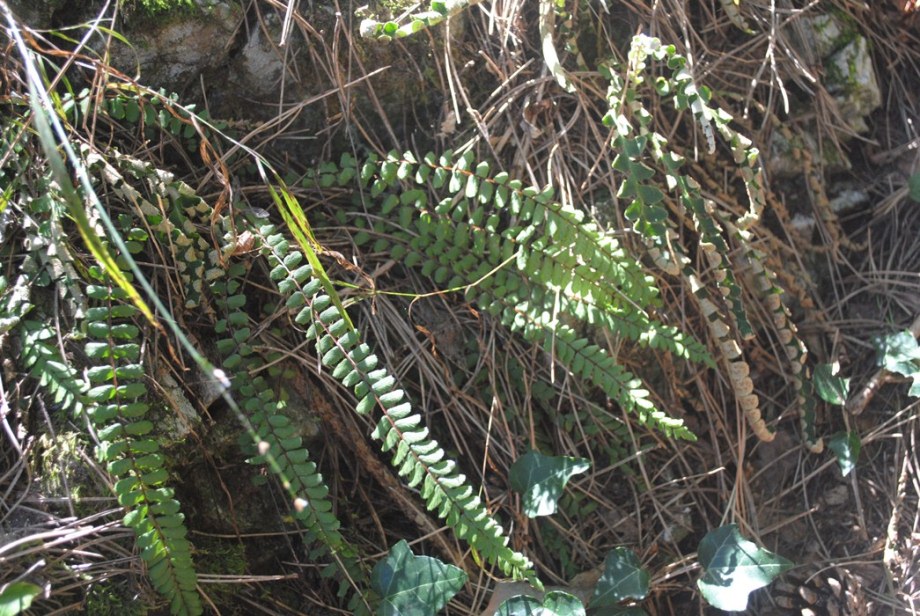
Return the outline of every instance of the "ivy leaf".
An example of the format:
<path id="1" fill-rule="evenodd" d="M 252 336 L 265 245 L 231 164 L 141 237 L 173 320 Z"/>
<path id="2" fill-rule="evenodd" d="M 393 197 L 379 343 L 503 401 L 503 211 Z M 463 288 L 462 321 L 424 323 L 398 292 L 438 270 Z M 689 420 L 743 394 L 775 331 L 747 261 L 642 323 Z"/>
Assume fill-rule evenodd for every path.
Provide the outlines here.
<path id="1" fill-rule="evenodd" d="M 849 388 L 850 379 L 836 376 L 836 367 L 829 364 L 820 364 L 815 368 L 814 377 L 815 388 L 818 394 L 823 400 L 831 404 L 841 406 L 845 404 L 847 395 Z"/>
<path id="2" fill-rule="evenodd" d="M 650 578 L 648 571 L 643 568 L 638 558 L 632 551 L 623 547 L 619 547 L 606 554 L 604 571 L 597 584 L 589 605 L 590 609 L 615 607 L 622 601 L 628 599 L 642 600 L 647 596 Z"/>
<path id="3" fill-rule="evenodd" d="M 515 596 L 503 602 L 496 613 L 496 616 L 585 616 L 585 609 L 581 602 L 574 596 L 562 591 L 552 591 L 546 594 L 542 603 L 536 598 L 524 595 Z"/>
<path id="4" fill-rule="evenodd" d="M 0 593 L 0 616 L 14 616 L 23 612 L 29 608 L 34 598 L 42 592 L 42 588 L 29 582 L 19 581 L 6 586 Z"/>
<path id="5" fill-rule="evenodd" d="M 828 444 L 830 448 L 835 454 L 843 476 L 847 476 L 855 467 L 861 447 L 861 442 L 857 433 L 853 432 L 848 433 L 844 432 L 840 432 L 832 436 Z"/>
<path id="6" fill-rule="evenodd" d="M 371 583 L 372 587 L 382 598 L 380 606 L 377 611 L 378 616 L 434 616 L 462 587 L 468 578 L 461 569 L 431 557 L 414 555 L 404 539 L 392 547 L 386 559 L 379 561 L 372 570 Z"/>
<path id="7" fill-rule="evenodd" d="M 698 548 L 699 562 L 706 571 L 697 584 L 704 598 L 714 607 L 729 611 L 741 611 L 747 608 L 748 596 L 752 591 L 768 585 L 779 575 L 792 567 L 793 563 L 762 548 L 743 538 L 735 524 L 730 524 L 710 531 L 702 540 Z"/>
<path id="8" fill-rule="evenodd" d="M 876 344 L 880 355 L 879 365 L 885 369 L 906 376 L 912 376 L 918 372 L 918 360 L 920 360 L 920 349 L 914 336 L 908 331 L 903 331 L 880 339 Z"/>
<path id="9" fill-rule="evenodd" d="M 920 173 L 914 173 L 908 180 L 908 192 L 910 199 L 915 202 L 920 203 Z"/>
<path id="10" fill-rule="evenodd" d="M 556 512 L 558 501 L 566 484 L 572 475 L 584 472 L 590 468 L 590 463 L 587 459 L 562 456 L 556 457 L 543 455 L 537 452 L 530 452 L 516 459 L 510 470 L 509 477 L 511 488 L 523 496 L 523 511 L 529 517 L 550 515 Z"/>

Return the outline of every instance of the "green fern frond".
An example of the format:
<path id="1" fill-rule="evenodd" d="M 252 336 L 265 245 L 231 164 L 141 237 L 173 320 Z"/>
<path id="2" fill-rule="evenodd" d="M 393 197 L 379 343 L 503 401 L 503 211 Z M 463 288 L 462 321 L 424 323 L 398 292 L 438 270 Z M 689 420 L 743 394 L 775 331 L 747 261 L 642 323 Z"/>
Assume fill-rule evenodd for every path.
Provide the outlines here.
<path id="1" fill-rule="evenodd" d="M 141 332 L 131 319 L 139 313 L 136 307 L 125 301 L 127 295 L 123 290 L 104 285 L 89 285 L 87 295 L 101 304 L 88 310 L 86 319 L 87 341 L 85 351 L 93 366 L 86 371 L 90 387 L 85 396 L 87 414 L 95 425 L 100 443 L 96 455 L 115 479 L 114 488 L 119 504 L 127 509 L 123 523 L 135 531 L 138 547 L 154 587 L 167 598 L 174 615 L 197 615 L 203 612 L 197 589 L 197 577 L 192 561 L 183 514 L 171 488 L 166 485 L 169 475 L 165 465 L 165 458 L 153 433 L 155 426 L 148 416 L 147 390 L 139 345 L 135 341 Z"/>
<path id="2" fill-rule="evenodd" d="M 170 173 L 152 165 L 114 151 L 103 153 L 88 151 L 86 155 L 88 168 L 109 185 L 115 195 L 131 205 L 135 215 L 143 217 L 146 225 L 156 233 L 160 242 L 172 257 L 184 297 L 184 307 L 191 308 L 201 306 L 204 299 L 202 285 L 220 275 L 219 260 L 199 232 L 195 222 L 210 214 L 212 208 L 186 184 L 177 179 Z M 133 181 L 144 182 L 149 198 L 134 185 Z"/>
<path id="3" fill-rule="evenodd" d="M 21 346 L 20 360 L 22 364 L 49 394 L 52 400 L 64 410 L 79 415 L 83 409 L 83 395 L 86 389 L 84 381 L 80 377 L 80 373 L 62 356 L 57 343 L 57 338 L 54 327 L 49 324 L 24 319 L 20 324 Z"/>
<path id="4" fill-rule="evenodd" d="M 296 323 L 307 329 L 306 335 L 315 341 L 317 354 L 334 377 L 357 396 L 356 412 L 368 415 L 376 409 L 383 413 L 372 435 L 382 442 L 383 451 L 393 452 L 392 463 L 411 488 L 418 488 L 428 508 L 444 519 L 460 539 L 467 541 L 484 559 L 496 565 L 507 575 L 536 580 L 526 557 L 510 548 L 501 528 L 488 513 L 474 490 L 423 425 L 421 416 L 414 411 L 406 395 L 386 368 L 380 367 L 378 358 L 362 340 L 358 331 L 351 328 L 332 299 L 324 291 L 322 280 L 313 276 L 313 271 L 300 252 L 292 249 L 289 241 L 271 226 L 263 226 L 258 230 L 263 242 L 262 249 L 272 267 L 271 275 Z"/>
<path id="5" fill-rule="evenodd" d="M 402 19 L 402 23 L 395 21 L 389 21 L 381 22 L 368 17 L 362 19 L 359 29 L 361 36 L 382 41 L 390 41 L 397 39 L 404 38 L 441 23 L 450 17 L 458 14 L 470 6 L 477 4 L 482 0 L 432 0 L 428 10 L 413 13 Z M 357 13 L 363 18 L 366 8 Z"/>
<path id="6" fill-rule="evenodd" d="M 469 299 L 532 342 L 539 343 L 578 376 L 598 386 L 630 412 L 669 435 L 694 438 L 680 422 L 653 408 L 641 383 L 599 348 L 560 323 L 567 318 L 605 328 L 614 334 L 696 361 L 712 363 L 704 346 L 688 335 L 651 319 L 646 310 L 660 301 L 654 282 L 614 239 L 604 234 L 580 212 L 553 201 L 553 190 L 528 188 L 503 173 L 491 178 L 488 163 L 476 163 L 470 153 L 457 158 L 449 151 L 438 158 L 429 153 L 420 164 L 414 154 L 390 154 L 382 161 L 372 157 L 361 167 L 360 178 L 378 204 L 380 219 L 394 222 L 377 224 L 381 236 L 373 250 L 390 250 L 392 256 L 451 289 L 465 289 Z M 331 185 L 343 177 L 331 169 L 308 178 L 307 184 Z M 426 189 L 400 187 L 400 181 L 425 185 L 450 196 L 431 204 Z M 371 238 L 367 235 L 354 239 L 359 244 Z M 349 157 L 342 166 L 357 167 Z M 345 174 L 349 182 L 354 174 Z"/>
<path id="7" fill-rule="evenodd" d="M 244 435 L 252 464 L 264 464 L 276 475 L 292 501 L 293 515 L 307 531 L 306 541 L 315 545 L 310 557 L 314 559 L 330 555 L 332 561 L 323 576 L 335 575 L 340 581 L 340 596 L 353 589 L 350 607 L 355 613 L 365 613 L 369 610 L 362 589 L 368 587 L 367 579 L 368 573 L 361 565 L 357 551 L 342 535 L 326 483 L 291 420 L 284 412 L 285 405 L 276 395 L 269 383 L 261 376 L 252 377 L 250 371 L 264 367 L 264 359 L 254 352 L 248 315 L 243 309 L 247 299 L 241 291 L 241 280 L 246 272 L 245 266 L 239 262 L 229 265 L 226 279 L 215 281 L 211 288 L 223 317 L 215 324 L 215 332 L 219 338 L 216 345 L 222 357 L 221 366 L 230 377 L 231 390 L 252 426 L 257 443 Z"/>

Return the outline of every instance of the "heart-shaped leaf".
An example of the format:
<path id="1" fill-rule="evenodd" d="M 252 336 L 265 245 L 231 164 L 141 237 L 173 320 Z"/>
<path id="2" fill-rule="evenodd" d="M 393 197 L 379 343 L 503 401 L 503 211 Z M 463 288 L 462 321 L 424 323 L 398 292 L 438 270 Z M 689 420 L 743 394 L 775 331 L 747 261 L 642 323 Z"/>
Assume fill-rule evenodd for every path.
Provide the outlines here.
<path id="1" fill-rule="evenodd" d="M 643 568 L 637 556 L 631 551 L 623 547 L 619 547 L 606 554 L 604 571 L 596 585 L 594 593 L 589 604 L 589 608 L 613 608 L 626 599 L 642 600 L 647 596 L 650 578 L 648 571 Z"/>
<path id="2" fill-rule="evenodd" d="M 830 448 L 835 454 L 843 476 L 848 475 L 855 466 L 861 447 L 861 442 L 857 433 L 853 432 L 848 433 L 844 432 L 839 432 L 832 437 L 828 444 Z"/>
<path id="3" fill-rule="evenodd" d="M 510 470 L 509 477 L 511 488 L 521 494 L 524 513 L 529 517 L 543 516 L 555 513 L 558 501 L 566 484 L 572 475 L 584 472 L 590 468 L 590 462 L 585 459 L 561 456 L 557 457 L 543 455 L 537 452 L 530 452 L 516 459 Z"/>
<path id="4" fill-rule="evenodd" d="M 523 595 L 512 597 L 502 603 L 495 616 L 585 616 L 586 612 L 582 603 L 574 596 L 568 593 L 560 591 L 553 591 L 546 594 L 542 603 L 536 598 Z"/>
<path id="5" fill-rule="evenodd" d="M 378 562 L 372 571 L 371 582 L 372 587 L 382 598 L 380 606 L 377 611 L 378 616 L 433 616 L 457 593 L 466 581 L 467 575 L 460 569 L 431 557 L 414 555 L 404 539 L 392 547 L 386 559 Z"/>
<path id="6" fill-rule="evenodd" d="M 911 376 L 918 371 L 918 360 L 920 360 L 920 349 L 914 336 L 908 331 L 904 331 L 881 338 L 877 343 L 880 356 L 879 365 L 889 371 L 906 376 Z"/>
<path id="7" fill-rule="evenodd" d="M 746 609 L 750 592 L 769 584 L 779 575 L 793 566 L 790 561 L 755 545 L 741 536 L 737 525 L 731 524 L 710 531 L 701 541 L 698 551 L 699 561 L 705 572 L 697 584 L 704 598 L 713 606 L 728 611 L 741 611 Z"/>
<path id="8" fill-rule="evenodd" d="M 14 616 L 23 612 L 29 608 L 34 598 L 42 592 L 41 587 L 28 582 L 20 581 L 7 585 L 0 593 L 0 616 Z"/>
<path id="9" fill-rule="evenodd" d="M 850 379 L 836 376 L 836 372 L 835 367 L 829 364 L 820 364 L 815 368 L 814 375 L 814 382 L 817 393 L 823 400 L 831 404 L 841 406 L 845 404 L 849 387 Z"/>

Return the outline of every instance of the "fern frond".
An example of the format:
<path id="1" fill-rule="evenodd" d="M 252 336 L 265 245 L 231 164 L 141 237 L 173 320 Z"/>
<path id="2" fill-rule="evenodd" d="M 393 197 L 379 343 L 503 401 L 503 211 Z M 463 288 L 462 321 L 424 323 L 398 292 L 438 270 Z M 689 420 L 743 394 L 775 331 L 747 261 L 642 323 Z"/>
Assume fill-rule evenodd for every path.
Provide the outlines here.
<path id="1" fill-rule="evenodd" d="M 63 410 L 79 415 L 83 409 L 83 395 L 86 389 L 85 383 L 80 377 L 80 373 L 63 357 L 56 343 L 57 338 L 54 327 L 45 323 L 28 320 L 23 320 L 19 328 L 22 345 L 20 360 L 22 364 L 48 393 L 55 404 L 59 404 Z"/>
<path id="2" fill-rule="evenodd" d="M 411 152 L 398 156 L 393 152 L 381 161 L 372 158 L 361 167 L 361 179 L 379 203 L 380 219 L 397 221 L 375 245 L 374 250 L 390 250 L 393 256 L 450 288 L 466 288 L 468 298 L 482 309 L 500 318 L 503 324 L 542 346 L 575 374 L 600 388 L 643 421 L 671 436 L 694 437 L 680 422 L 654 409 L 640 381 L 622 368 L 602 349 L 564 328 L 559 319 L 573 318 L 584 323 L 604 327 L 611 333 L 697 361 L 711 362 L 704 346 L 688 335 L 651 319 L 646 310 L 660 301 L 654 282 L 615 240 L 584 220 L 584 214 L 553 201 L 553 190 L 528 188 L 503 173 L 491 178 L 488 163 L 476 163 L 470 153 L 456 158 L 450 151 L 438 158 L 429 153 L 420 164 Z M 436 204 L 429 203 L 427 191 L 420 188 L 399 190 L 401 180 L 427 185 L 448 195 Z M 338 181 L 333 172 L 327 170 L 308 180 L 323 185 Z M 355 237 L 357 244 L 370 238 Z M 559 353 L 559 344 L 568 352 Z"/>
<path id="3" fill-rule="evenodd" d="M 510 548 L 501 528 L 489 514 L 474 490 L 423 425 L 421 416 L 414 411 L 406 395 L 386 368 L 380 367 L 378 358 L 362 340 L 359 331 L 350 328 L 340 310 L 325 292 L 321 280 L 313 276 L 313 270 L 299 251 L 291 249 L 290 242 L 270 225 L 259 228 L 263 243 L 262 249 L 272 267 L 271 275 L 296 323 L 307 329 L 306 335 L 314 340 L 321 362 L 339 382 L 352 390 L 357 398 L 356 412 L 368 415 L 376 409 L 382 414 L 372 435 L 381 442 L 384 451 L 392 452 L 392 463 L 411 488 L 418 488 L 429 510 L 433 511 L 486 560 L 498 566 L 505 574 L 535 580 L 530 561 L 523 555 Z"/>
<path id="4" fill-rule="evenodd" d="M 371 18 L 363 18 L 360 24 L 359 31 L 362 37 L 373 38 L 382 41 L 390 41 L 406 37 L 441 23 L 450 17 L 456 15 L 472 5 L 478 4 L 481 0 L 432 0 L 429 9 L 411 14 L 404 18 L 402 23 L 395 21 L 389 21 L 381 22 Z"/>
<path id="5" fill-rule="evenodd" d="M 263 367 L 264 361 L 253 349 L 248 315 L 243 309 L 247 299 L 241 291 L 241 280 L 246 272 L 244 265 L 237 261 L 229 266 L 226 278 L 213 283 L 211 289 L 223 317 L 216 323 L 217 349 L 222 357 L 221 367 L 230 375 L 231 390 L 252 426 L 257 442 L 248 442 L 246 449 L 251 452 L 250 463 L 265 465 L 274 473 L 292 500 L 293 517 L 299 521 L 307 532 L 306 542 L 315 544 L 310 556 L 313 560 L 328 555 L 333 561 L 323 575 L 333 575 L 340 579 L 340 596 L 353 589 L 350 607 L 355 613 L 369 613 L 362 589 L 367 587 L 368 572 L 362 568 L 357 550 L 342 535 L 326 483 L 291 420 L 284 412 L 285 406 L 267 381 L 261 376 L 252 377 L 250 371 Z"/>
<path id="6" fill-rule="evenodd" d="M 170 173 L 152 165 L 114 151 L 103 153 L 92 151 L 86 153 L 87 166 L 111 187 L 114 194 L 131 204 L 137 215 L 143 217 L 147 226 L 158 234 L 158 239 L 173 258 L 183 294 L 185 308 L 194 308 L 203 304 L 203 284 L 220 275 L 219 261 L 198 231 L 195 221 L 210 214 L 212 208 L 186 184 L 177 179 Z M 146 183 L 149 200 L 130 180 L 141 180 Z"/>
<path id="7" fill-rule="evenodd" d="M 123 290 L 104 285 L 89 285 L 87 295 L 101 304 L 87 311 L 86 324 L 87 336 L 86 353 L 93 365 L 87 372 L 90 387 L 86 394 L 86 412 L 96 427 L 99 440 L 97 455 L 115 479 L 114 488 L 119 504 L 128 509 L 123 522 L 135 531 L 138 546 L 153 585 L 170 603 L 171 612 L 176 615 L 197 615 L 203 612 L 197 589 L 197 577 L 192 561 L 183 514 L 171 488 L 166 485 L 169 475 L 157 440 L 152 436 L 154 425 L 147 416 L 149 409 L 140 346 L 135 342 L 140 332 L 130 319 L 140 312 L 135 306 L 125 302 L 127 295 Z"/>
<path id="8" fill-rule="evenodd" d="M 780 342 L 789 364 L 796 393 L 796 401 L 799 408 L 801 432 L 806 445 L 813 453 L 821 453 L 824 447 L 823 440 L 817 436 L 815 425 L 816 417 L 816 401 L 813 383 L 806 373 L 807 348 L 799 335 L 788 308 L 782 301 L 782 291 L 775 283 L 776 276 L 766 265 L 766 255 L 752 247 L 748 231 L 729 226 L 740 241 L 743 257 L 747 263 L 756 289 L 770 314 Z"/>

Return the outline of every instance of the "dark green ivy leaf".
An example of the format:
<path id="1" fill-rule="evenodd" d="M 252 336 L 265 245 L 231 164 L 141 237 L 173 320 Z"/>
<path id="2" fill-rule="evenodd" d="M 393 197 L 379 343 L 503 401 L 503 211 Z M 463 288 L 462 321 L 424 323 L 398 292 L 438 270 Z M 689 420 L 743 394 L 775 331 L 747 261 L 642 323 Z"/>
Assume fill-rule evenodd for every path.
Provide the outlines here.
<path id="1" fill-rule="evenodd" d="M 371 575 L 371 586 L 382 598 L 377 612 L 378 616 L 434 616 L 461 589 L 467 578 L 466 574 L 460 569 L 431 557 L 414 555 L 404 539 L 392 547 L 387 557 L 376 564 Z"/>
<path id="2" fill-rule="evenodd" d="M 735 524 L 730 524 L 710 531 L 702 540 L 698 549 L 699 561 L 705 572 L 697 584 L 704 598 L 714 607 L 729 611 L 741 611 L 747 608 L 749 594 L 753 591 L 768 585 L 778 576 L 792 567 L 793 563 L 762 548 L 743 538 Z"/>
<path id="3" fill-rule="evenodd" d="M 561 456 L 557 457 L 543 455 L 537 452 L 530 452 L 517 459 L 512 466 L 509 473 L 509 480 L 512 489 L 521 494 L 524 513 L 529 517 L 545 516 L 555 513 L 558 501 L 566 484 L 572 475 L 584 472 L 590 468 L 590 462 L 585 459 Z"/>
<path id="4" fill-rule="evenodd" d="M 560 591 L 547 592 L 542 604 L 538 599 L 523 595 L 515 596 L 503 602 L 496 613 L 496 616 L 585 616 L 585 609 L 581 602 L 574 596 L 568 593 Z"/>
<path id="5" fill-rule="evenodd" d="M 642 600 L 646 597 L 649 589 L 650 575 L 642 566 L 637 556 L 631 551 L 623 547 L 619 547 L 606 554 L 604 571 L 595 587 L 594 593 L 589 604 L 589 608 L 613 608 L 626 599 Z"/>
<path id="6" fill-rule="evenodd" d="M 841 406 L 845 404 L 849 387 L 850 379 L 839 377 L 835 375 L 834 367 L 829 364 L 820 364 L 815 368 L 814 377 L 814 382 L 817 393 L 823 400 L 831 404 Z"/>
<path id="7" fill-rule="evenodd" d="M 844 432 L 839 432 L 830 439 L 828 445 L 835 454 L 843 476 L 847 476 L 856 465 L 861 446 L 861 442 L 857 433 L 853 432 L 848 433 Z"/>

